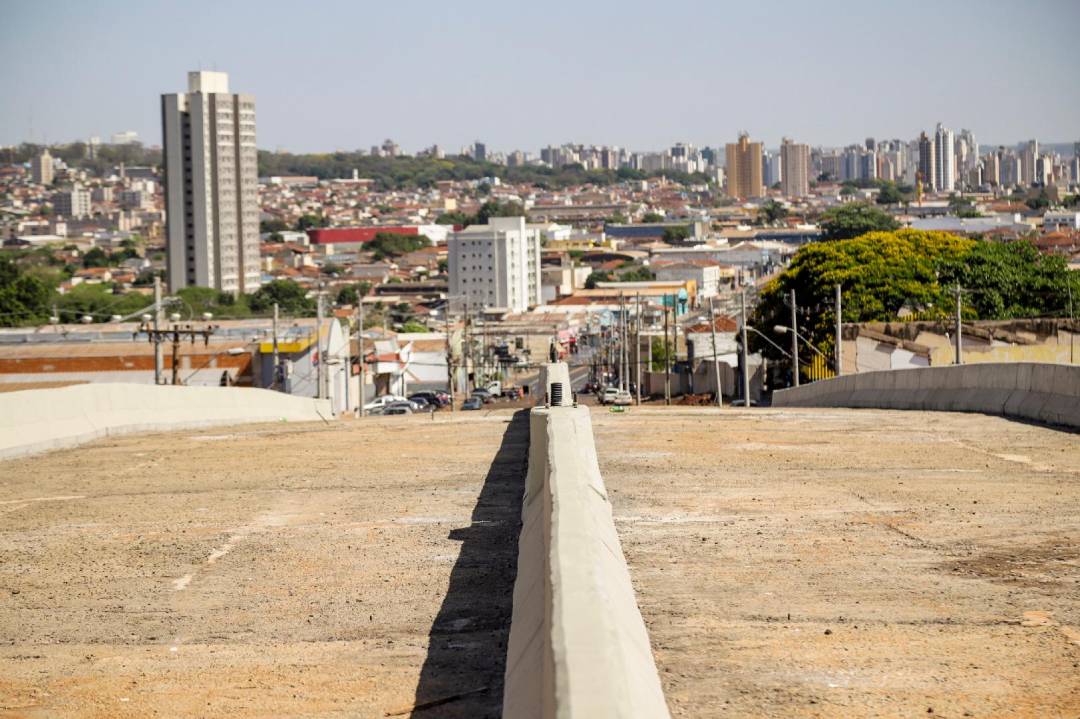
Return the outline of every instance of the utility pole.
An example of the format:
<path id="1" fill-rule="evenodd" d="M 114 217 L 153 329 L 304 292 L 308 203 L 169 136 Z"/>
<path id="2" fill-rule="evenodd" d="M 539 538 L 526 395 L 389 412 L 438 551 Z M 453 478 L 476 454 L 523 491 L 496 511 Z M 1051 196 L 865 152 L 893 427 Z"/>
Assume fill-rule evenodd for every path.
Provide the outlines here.
<path id="1" fill-rule="evenodd" d="M 791 290 L 790 294 L 792 343 L 793 383 L 795 387 L 800 386 L 798 348 L 797 317 L 797 310 L 795 290 Z"/>
<path id="2" fill-rule="evenodd" d="M 958 282 L 955 288 L 956 304 L 955 331 L 955 364 L 959 365 L 963 364 L 962 347 L 962 290 Z"/>
<path id="3" fill-rule="evenodd" d="M 635 295 L 635 372 L 636 404 L 641 405 L 641 315 L 640 292 Z"/>
<path id="4" fill-rule="evenodd" d="M 469 382 L 469 374 L 471 361 L 471 351 L 469 335 L 469 309 L 468 300 L 466 299 L 464 305 L 464 316 L 462 346 L 462 354 L 465 372 L 465 394 L 468 395 L 470 391 Z"/>
<path id="5" fill-rule="evenodd" d="M 671 347 L 668 343 L 668 334 L 669 326 L 667 300 L 668 295 L 665 295 L 664 310 L 664 321 L 665 377 L 665 405 L 671 405 L 671 392 L 670 381 L 671 363 L 670 361 Z"/>
<path id="6" fill-rule="evenodd" d="M 323 320 L 322 292 L 320 287 L 316 294 L 317 306 L 315 341 L 317 365 L 316 381 L 317 385 L 316 394 L 317 399 L 324 399 L 324 384 L 323 379 L 324 373 L 325 357 L 322 352 L 321 331 Z"/>
<path id="7" fill-rule="evenodd" d="M 196 337 L 204 338 L 204 346 L 208 346 L 209 338 L 215 331 L 215 327 L 209 325 L 203 329 L 196 329 L 190 325 L 183 327 L 175 323 L 171 329 L 153 328 L 153 320 L 149 323 L 144 321 L 134 335 L 145 333 L 152 344 L 159 344 L 164 340 L 171 339 L 172 345 L 172 385 L 179 385 L 179 348 L 182 336 L 189 339 L 193 345 Z"/>
<path id="8" fill-rule="evenodd" d="M 160 329 L 162 314 L 162 298 L 161 277 L 155 274 L 154 279 L 154 303 L 153 326 L 154 334 L 154 369 L 155 385 L 162 385 L 163 363 L 163 354 L 161 344 Z"/>
<path id="9" fill-rule="evenodd" d="M 278 334 L 279 310 L 279 305 L 275 302 L 273 306 L 272 337 L 272 378 L 271 389 L 278 389 L 279 374 L 279 357 Z"/>
<path id="10" fill-rule="evenodd" d="M 366 405 L 366 388 L 365 384 L 366 380 L 365 369 L 366 369 L 363 332 L 364 330 L 364 309 L 362 301 L 362 297 L 358 296 L 357 308 L 358 320 L 358 366 L 359 384 L 359 416 L 362 417 L 366 416 L 365 403 Z"/>
<path id="11" fill-rule="evenodd" d="M 449 404 L 451 413 L 454 412 L 454 393 L 453 370 L 453 361 L 451 335 L 450 315 L 451 299 L 447 296 L 446 306 L 444 312 L 446 340 L 446 356 L 447 368 L 448 392 L 450 400 Z"/>
<path id="12" fill-rule="evenodd" d="M 835 372 L 836 376 L 841 376 L 843 372 L 842 367 L 842 289 L 839 283 L 835 287 Z"/>
<path id="13" fill-rule="evenodd" d="M 715 323 L 716 325 L 714 301 L 715 297 L 710 295 L 709 299 L 710 319 L 710 326 L 712 345 L 711 361 L 714 369 L 714 373 L 716 390 L 716 403 L 717 407 L 722 407 L 722 397 L 720 373 L 718 359 L 716 332 Z"/>
<path id="14" fill-rule="evenodd" d="M 620 391 L 627 390 L 627 376 L 628 372 L 626 364 L 627 350 L 626 343 L 627 325 L 625 311 L 625 302 L 621 292 L 619 297 L 620 305 L 620 316 L 619 331 L 620 335 L 619 352 L 619 373 L 620 377 L 619 386 Z"/>
<path id="15" fill-rule="evenodd" d="M 748 355 L 748 340 L 746 310 L 746 303 L 745 290 L 740 290 L 741 333 L 743 356 L 743 367 L 742 378 L 744 407 L 750 408 L 750 389 Z"/>

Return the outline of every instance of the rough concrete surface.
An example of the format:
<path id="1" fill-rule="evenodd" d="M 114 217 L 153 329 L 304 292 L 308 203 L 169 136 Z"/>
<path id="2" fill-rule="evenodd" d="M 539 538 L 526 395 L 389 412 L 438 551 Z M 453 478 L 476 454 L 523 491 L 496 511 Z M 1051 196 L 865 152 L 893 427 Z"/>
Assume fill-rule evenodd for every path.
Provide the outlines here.
<path id="1" fill-rule="evenodd" d="M 593 410 L 601 471 L 610 493 L 621 540 L 674 717 L 1080 717 L 1080 435 L 983 415 L 857 410 L 634 410 L 621 416 Z"/>
<path id="2" fill-rule="evenodd" d="M 284 716 L 357 717 L 408 716 L 413 705 L 452 699 L 415 716 L 485 717 L 499 715 L 528 434 L 527 417 L 475 411 L 447 424 L 447 415 L 373 419 L 324 425 L 267 425 L 112 438 L 74 449 L 0 463 L 0 717 Z"/>

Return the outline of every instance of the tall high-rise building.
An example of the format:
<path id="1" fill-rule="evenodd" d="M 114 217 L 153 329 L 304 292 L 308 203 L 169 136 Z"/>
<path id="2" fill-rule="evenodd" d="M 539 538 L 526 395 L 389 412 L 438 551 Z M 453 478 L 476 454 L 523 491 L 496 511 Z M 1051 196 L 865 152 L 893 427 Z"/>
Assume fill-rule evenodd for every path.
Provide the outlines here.
<path id="1" fill-rule="evenodd" d="M 74 183 L 70 189 L 54 194 L 52 198 L 54 213 L 60 217 L 80 219 L 87 217 L 91 214 L 91 197 L 90 192 L 78 183 Z"/>
<path id="2" fill-rule="evenodd" d="M 53 158 L 46 147 L 40 155 L 35 156 L 31 162 L 31 171 L 32 179 L 35 184 L 46 185 L 51 185 L 54 180 L 54 165 Z"/>
<path id="3" fill-rule="evenodd" d="M 942 192 L 950 192 L 956 189 L 956 166 L 954 140 L 954 132 L 944 127 L 942 123 L 938 123 L 935 134 L 935 174 L 936 180 L 935 189 Z"/>
<path id="4" fill-rule="evenodd" d="M 475 141 L 473 147 L 473 158 L 479 162 L 483 162 L 487 160 L 486 145 L 480 141 Z"/>
<path id="5" fill-rule="evenodd" d="M 782 182 L 783 175 L 781 158 L 779 154 L 774 155 L 766 150 L 763 154 L 763 184 L 766 189 L 771 188 Z"/>
<path id="6" fill-rule="evenodd" d="M 794 143 L 788 138 L 783 138 L 780 149 L 781 167 L 782 176 L 781 181 L 781 191 L 785 197 L 802 197 L 809 194 L 809 179 L 810 147 L 805 144 Z"/>
<path id="7" fill-rule="evenodd" d="M 465 297 L 475 307 L 493 307 L 506 308 L 513 312 L 522 312 L 542 302 L 540 260 L 540 230 L 526 225 L 525 217 L 491 217 L 486 225 L 473 225 L 452 234 L 447 243 L 449 284 L 451 294 Z"/>
<path id="8" fill-rule="evenodd" d="M 1037 181 L 1036 165 L 1040 154 L 1038 140 L 1031 139 L 1022 150 L 1020 154 L 1020 184 L 1031 186 Z"/>
<path id="9" fill-rule="evenodd" d="M 762 170 L 762 143 L 749 141 L 748 134 L 740 134 L 738 143 L 727 143 L 726 148 L 727 193 L 730 197 L 743 199 L 764 196 Z"/>
<path id="10" fill-rule="evenodd" d="M 187 286 L 204 286 L 227 292 L 252 292 L 260 286 L 259 249 L 259 216 L 254 96 L 229 93 L 227 73 L 200 71 L 188 73 L 188 92 L 162 95 L 162 116 L 164 148 L 168 283 L 172 292 Z"/>
<path id="11" fill-rule="evenodd" d="M 931 190 L 937 187 L 937 178 L 936 145 L 935 138 L 929 137 L 923 131 L 918 140 L 918 169 L 923 187 Z"/>

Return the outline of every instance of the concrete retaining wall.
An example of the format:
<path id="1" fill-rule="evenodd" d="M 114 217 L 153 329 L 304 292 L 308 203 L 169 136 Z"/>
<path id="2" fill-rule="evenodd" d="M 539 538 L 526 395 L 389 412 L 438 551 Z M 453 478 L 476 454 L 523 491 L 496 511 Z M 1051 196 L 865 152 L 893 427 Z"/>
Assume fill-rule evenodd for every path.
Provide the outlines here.
<path id="1" fill-rule="evenodd" d="M 772 405 L 776 407 L 812 406 L 821 407 L 867 407 L 890 409 L 975 412 L 1019 418 L 1080 429 L 1080 366 L 1033 363 L 986 363 L 873 372 L 854 374 L 774 392 Z"/>
<path id="2" fill-rule="evenodd" d="M 639 611 L 598 465 L 588 408 L 567 406 L 533 409 L 530 419 L 529 469 L 523 504 L 523 519 L 506 670 L 503 716 L 519 719 L 602 719 L 606 717 L 669 717 L 642 617 Z M 545 373 L 554 379 L 558 372 Z"/>
<path id="3" fill-rule="evenodd" d="M 332 418 L 328 401 L 291 396 L 263 389 L 95 383 L 58 388 L 0 393 L 0 459 L 80 444 L 100 437 L 139 431 L 156 431 L 217 425 L 277 421 L 313 421 Z"/>

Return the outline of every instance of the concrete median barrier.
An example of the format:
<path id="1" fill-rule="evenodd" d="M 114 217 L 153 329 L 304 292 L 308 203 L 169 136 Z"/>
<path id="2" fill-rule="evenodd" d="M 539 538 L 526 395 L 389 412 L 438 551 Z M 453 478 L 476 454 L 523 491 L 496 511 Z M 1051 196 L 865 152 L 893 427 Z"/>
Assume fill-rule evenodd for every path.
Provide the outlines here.
<path id="1" fill-rule="evenodd" d="M 988 363 L 872 372 L 844 376 L 774 392 L 773 407 L 844 407 L 973 412 L 997 415 L 1080 429 L 1080 366 L 1033 363 Z"/>
<path id="2" fill-rule="evenodd" d="M 59 388 L 0 393 L 0 459 L 76 445 L 101 437 L 141 431 L 157 431 L 218 425 L 278 421 L 315 421 L 332 418 L 328 401 L 292 396 L 261 389 L 212 387 L 165 386 L 130 384 L 92 383 Z"/>
<path id="3" fill-rule="evenodd" d="M 507 659 L 503 713 L 505 717 L 551 719 L 623 717 L 669 717 L 646 630 L 637 603 L 598 466 L 589 412 L 586 407 L 558 406 L 533 409 L 530 418 L 529 467 L 523 505 L 523 524 L 519 542 L 518 572 L 514 588 L 513 613 Z M 545 385 L 562 377 L 557 368 L 544 373 Z"/>

